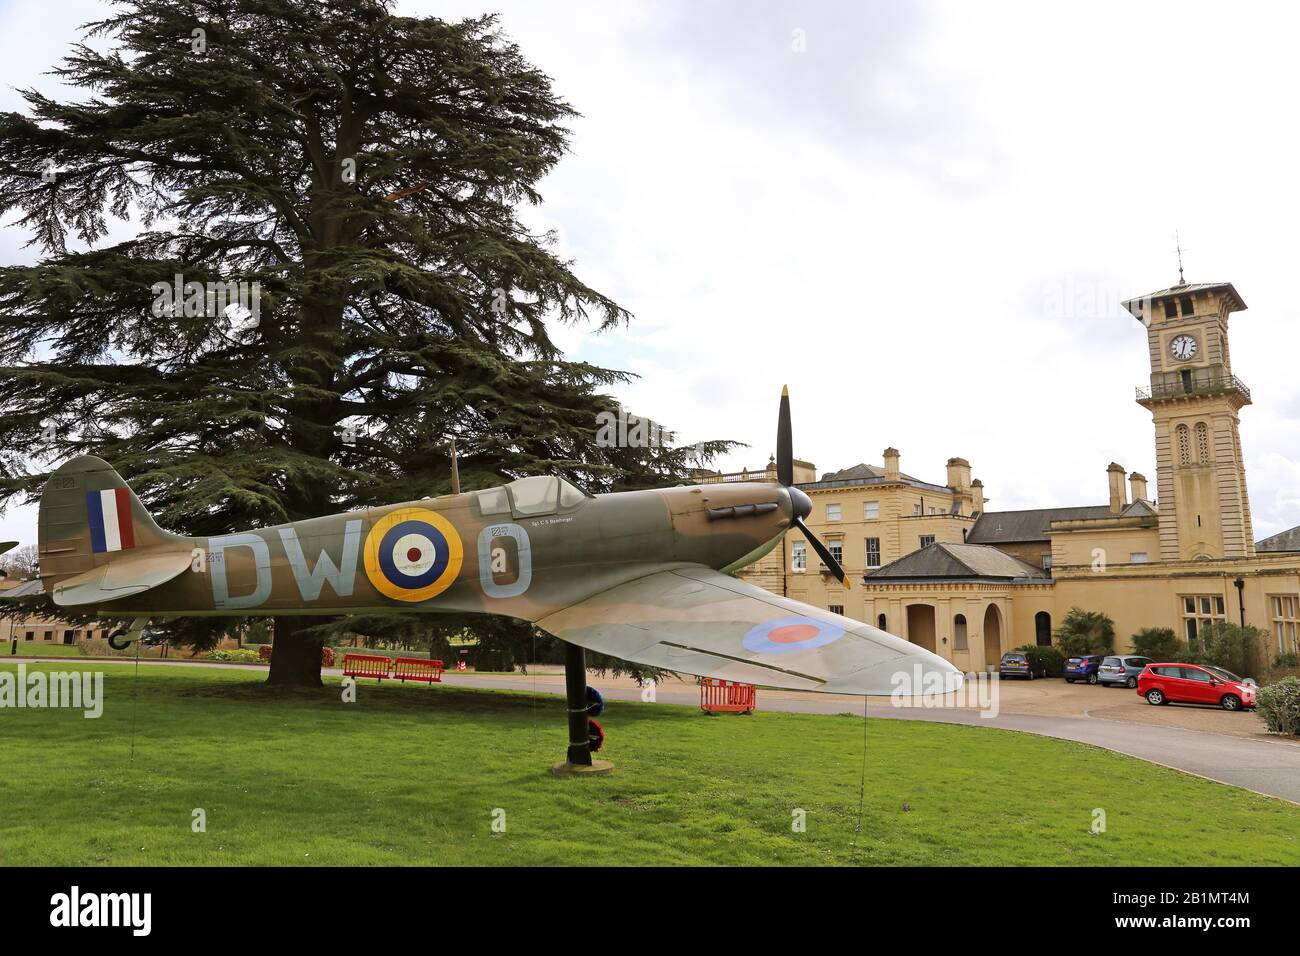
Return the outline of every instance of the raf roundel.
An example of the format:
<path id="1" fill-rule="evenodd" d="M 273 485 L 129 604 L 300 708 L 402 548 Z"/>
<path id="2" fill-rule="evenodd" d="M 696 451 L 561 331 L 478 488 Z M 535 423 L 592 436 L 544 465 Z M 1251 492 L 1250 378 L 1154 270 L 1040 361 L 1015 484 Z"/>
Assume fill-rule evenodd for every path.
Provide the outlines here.
<path id="1" fill-rule="evenodd" d="M 443 592 L 457 579 L 463 562 L 463 547 L 454 526 L 439 513 L 420 508 L 399 508 L 380 519 L 371 529 L 366 539 L 364 565 L 368 579 L 380 593 L 390 598 L 406 602 L 425 601 Z"/>
<path id="2" fill-rule="evenodd" d="M 844 635 L 844 629 L 834 624 L 808 617 L 797 616 L 766 621 L 750 629 L 742 640 L 743 648 L 755 653 L 778 654 L 798 653 L 828 645 Z"/>

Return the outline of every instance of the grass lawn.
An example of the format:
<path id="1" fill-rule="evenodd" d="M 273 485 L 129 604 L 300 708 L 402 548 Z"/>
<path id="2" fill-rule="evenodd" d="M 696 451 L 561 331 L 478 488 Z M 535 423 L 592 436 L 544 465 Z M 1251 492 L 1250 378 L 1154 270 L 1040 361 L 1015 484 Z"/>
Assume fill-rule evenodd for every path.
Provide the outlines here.
<path id="1" fill-rule="evenodd" d="M 548 773 L 566 739 L 560 698 L 434 687 L 361 684 L 358 703 L 342 704 L 336 679 L 325 691 L 272 697 L 260 686 L 265 674 L 243 670 L 143 667 L 134 687 L 130 664 L 64 665 L 62 669 L 105 670 L 105 714 L 89 721 L 79 711 L 0 709 L 0 861 L 8 865 L 491 864 L 1300 864 L 1300 808 L 1079 744 L 989 729 L 889 720 L 869 721 L 866 812 L 856 833 L 863 734 L 861 718 L 772 713 L 711 718 L 677 705 L 612 702 L 603 720 L 616 773 L 610 777 L 557 780 Z M 1090 834 L 1094 807 L 1106 810 L 1106 833 Z M 191 832 L 192 810 L 206 811 L 207 833 Z M 806 810 L 806 833 L 790 829 L 794 809 Z M 506 833 L 491 830 L 495 808 L 505 810 Z M 134 711 L 135 759 L 128 757 Z"/>

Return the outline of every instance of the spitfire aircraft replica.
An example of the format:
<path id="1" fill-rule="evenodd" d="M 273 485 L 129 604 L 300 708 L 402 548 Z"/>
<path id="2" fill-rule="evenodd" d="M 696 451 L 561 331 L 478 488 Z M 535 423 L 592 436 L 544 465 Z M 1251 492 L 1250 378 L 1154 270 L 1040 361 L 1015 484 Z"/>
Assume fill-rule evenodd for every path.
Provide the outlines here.
<path id="1" fill-rule="evenodd" d="M 783 688 L 860 695 L 890 693 L 892 674 L 920 670 L 929 685 L 957 689 L 962 674 L 942 657 L 874 627 L 764 591 L 729 575 L 773 550 L 791 527 L 799 528 L 834 577 L 850 586 L 838 561 L 804 524 L 813 504 L 794 484 L 789 399 L 782 393 L 777 444 L 777 483 L 735 482 L 589 495 L 559 477 L 529 476 L 502 486 L 322 517 L 216 537 L 186 537 L 159 528 L 118 473 L 96 456 L 79 456 L 58 467 L 43 487 L 39 508 L 40 584 L 57 605 L 131 622 L 112 636 L 114 647 L 139 638 L 149 620 L 198 615 L 330 615 L 382 611 L 494 613 L 531 622 L 569 644 L 567 673 L 570 719 L 569 764 L 590 765 L 583 648 L 676 672 Z"/>

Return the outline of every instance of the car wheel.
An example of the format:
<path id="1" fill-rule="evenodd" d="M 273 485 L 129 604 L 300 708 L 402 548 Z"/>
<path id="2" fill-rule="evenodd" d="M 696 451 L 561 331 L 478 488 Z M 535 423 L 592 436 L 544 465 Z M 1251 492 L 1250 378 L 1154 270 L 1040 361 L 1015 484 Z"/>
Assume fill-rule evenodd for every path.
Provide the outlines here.
<path id="1" fill-rule="evenodd" d="M 1068 678 L 1064 678 L 1066 683 L 1070 684 L 1074 684 L 1074 679 L 1066 677 Z"/>
<path id="2" fill-rule="evenodd" d="M 1094 685 L 1098 683 L 1098 675 L 1095 673 L 1088 676 L 1087 681 L 1089 684 Z"/>
<path id="3" fill-rule="evenodd" d="M 1133 676 L 1130 676 L 1127 681 L 1127 687 L 1131 688 L 1136 688 L 1137 684 L 1137 678 Z"/>
<path id="4" fill-rule="evenodd" d="M 1232 694 L 1228 694 L 1223 697 L 1221 701 L 1221 706 L 1228 711 L 1236 711 L 1242 708 L 1242 703 L 1240 698 Z"/>
<path id="5" fill-rule="evenodd" d="M 1031 668 L 1027 675 L 1027 679 L 1031 681 L 1035 679 L 1035 676 Z"/>
<path id="6" fill-rule="evenodd" d="M 1166 703 L 1165 695 L 1158 689 L 1153 688 L 1147 692 L 1145 696 L 1149 704 L 1158 706 Z"/>

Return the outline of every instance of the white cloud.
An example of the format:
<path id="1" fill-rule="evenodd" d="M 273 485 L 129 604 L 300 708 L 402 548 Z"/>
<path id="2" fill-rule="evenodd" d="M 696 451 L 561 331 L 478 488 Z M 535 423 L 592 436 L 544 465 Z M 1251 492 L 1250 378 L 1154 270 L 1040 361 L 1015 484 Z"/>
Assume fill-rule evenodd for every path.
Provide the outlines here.
<path id="1" fill-rule="evenodd" d="M 1150 415 L 1133 403 L 1133 388 L 1147 379 L 1144 330 L 1116 302 L 1175 280 L 1174 231 L 1182 236 L 1189 279 L 1233 281 L 1252 308 L 1233 318 L 1233 364 L 1256 398 L 1241 417 L 1257 537 L 1300 523 L 1295 442 L 1300 405 L 1293 358 L 1300 341 L 1293 290 L 1291 229 L 1300 207 L 1291 167 L 1300 137 L 1290 91 L 1300 87 L 1300 65 L 1289 48 L 1300 13 L 1276 6 L 1169 3 L 1056 4 L 707 2 L 599 4 L 500 0 L 501 25 L 583 115 L 573 123 L 572 152 L 542 186 L 547 204 L 527 215 L 540 228 L 557 227 L 583 278 L 636 312 L 631 327 L 597 337 L 575 328 L 555 336 L 573 356 L 642 373 L 619 394 L 630 408 L 669 424 L 687 440 L 728 436 L 751 444 L 723 465 L 760 467 L 772 451 L 779 387 L 791 384 L 797 453 L 825 470 L 878 459 L 887 443 L 901 448 L 905 471 L 938 481 L 951 454 L 969 458 L 997 509 L 1102 502 L 1112 459 L 1155 478 Z M 37 85 L 91 5 L 21 5 L 45 27 L 0 40 L 6 85 Z M 399 3 L 400 12 L 460 16 L 484 12 L 480 0 Z M 791 49 L 794 29 L 806 31 L 806 51 Z"/>

